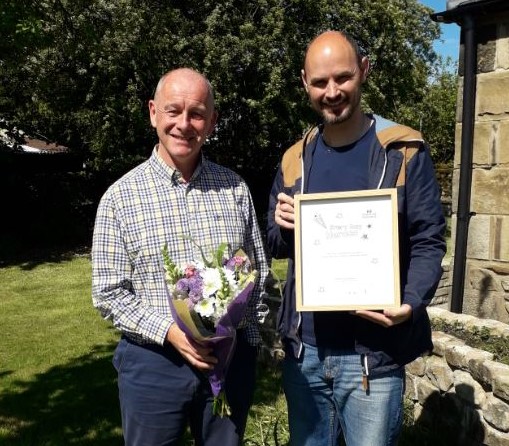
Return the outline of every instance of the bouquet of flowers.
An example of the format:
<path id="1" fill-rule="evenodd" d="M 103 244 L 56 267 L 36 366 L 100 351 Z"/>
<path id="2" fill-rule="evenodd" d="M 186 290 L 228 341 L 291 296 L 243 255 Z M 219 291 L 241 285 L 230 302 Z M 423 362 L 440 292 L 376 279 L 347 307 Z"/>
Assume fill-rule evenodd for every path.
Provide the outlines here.
<path id="1" fill-rule="evenodd" d="M 249 259 L 242 250 L 237 251 L 231 258 L 225 257 L 228 245 L 224 242 L 216 250 L 211 260 L 207 259 L 200 247 L 202 259 L 178 266 L 171 259 L 166 245 L 162 252 L 170 306 L 173 318 L 183 332 L 194 341 L 211 346 L 218 361 L 208 377 L 214 397 L 213 413 L 222 417 L 231 414 L 224 390 L 224 383 L 229 364 L 234 353 L 236 342 L 236 329 L 245 314 L 250 294 L 253 288 L 257 273 L 251 266 Z"/>

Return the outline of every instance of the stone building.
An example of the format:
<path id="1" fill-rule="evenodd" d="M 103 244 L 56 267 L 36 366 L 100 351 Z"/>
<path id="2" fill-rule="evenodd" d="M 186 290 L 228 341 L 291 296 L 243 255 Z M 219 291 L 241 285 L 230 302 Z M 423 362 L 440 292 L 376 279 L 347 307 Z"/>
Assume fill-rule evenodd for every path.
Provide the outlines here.
<path id="1" fill-rule="evenodd" d="M 453 182 L 453 250 L 451 310 L 509 323 L 509 0 L 448 0 L 446 11 L 432 15 L 434 20 L 447 23 L 457 23 L 461 26 L 460 73 Z"/>

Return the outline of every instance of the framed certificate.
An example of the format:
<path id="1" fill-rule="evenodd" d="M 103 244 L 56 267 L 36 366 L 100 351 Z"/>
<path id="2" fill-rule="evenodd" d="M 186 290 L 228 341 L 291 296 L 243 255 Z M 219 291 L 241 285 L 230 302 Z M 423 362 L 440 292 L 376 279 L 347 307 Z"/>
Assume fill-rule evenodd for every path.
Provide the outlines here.
<path id="1" fill-rule="evenodd" d="M 400 307 L 399 259 L 397 197 L 396 189 L 380 189 L 349 192 L 341 192 L 295 195 L 295 245 L 296 307 L 298 311 L 323 311 L 376 310 Z"/>

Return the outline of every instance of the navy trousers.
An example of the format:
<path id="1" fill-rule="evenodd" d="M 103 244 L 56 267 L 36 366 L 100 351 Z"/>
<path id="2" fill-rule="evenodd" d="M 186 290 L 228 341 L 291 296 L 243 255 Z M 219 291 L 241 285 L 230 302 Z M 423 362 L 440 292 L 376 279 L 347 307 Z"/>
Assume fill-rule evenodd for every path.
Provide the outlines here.
<path id="1" fill-rule="evenodd" d="M 190 366 L 172 346 L 139 345 L 126 338 L 121 339 L 114 354 L 113 363 L 118 373 L 118 381 L 123 433 L 126 446 L 164 446 L 177 445 L 188 425 L 197 446 L 236 446 L 241 444 L 244 433 L 248 412 L 252 402 L 254 390 L 257 348 L 248 344 L 242 331 L 238 331 L 237 347 L 229 368 L 226 380 L 226 395 L 232 411 L 232 416 L 223 418 L 211 415 L 213 398 L 208 380 L 204 374 Z"/>

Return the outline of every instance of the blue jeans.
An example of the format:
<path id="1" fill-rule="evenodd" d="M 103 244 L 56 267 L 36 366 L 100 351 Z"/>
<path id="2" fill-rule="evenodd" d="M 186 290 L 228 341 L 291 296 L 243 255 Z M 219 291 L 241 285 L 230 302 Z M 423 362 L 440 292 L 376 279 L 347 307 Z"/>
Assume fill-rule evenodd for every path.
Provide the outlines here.
<path id="1" fill-rule="evenodd" d="M 178 445 L 187 426 L 189 426 L 196 446 L 213 446 L 217 445 L 238 446 L 242 440 L 248 413 L 254 392 L 257 348 L 250 346 L 244 338 L 243 334 L 239 334 L 237 346 L 229 368 L 226 380 L 226 395 L 232 411 L 232 416 L 223 418 L 211 415 L 213 398 L 207 378 L 188 364 L 174 348 L 154 345 L 142 346 L 122 338 L 118 345 L 113 359 L 113 363 L 118 373 L 118 382 L 123 434 L 126 446 L 165 446 Z"/>
<path id="2" fill-rule="evenodd" d="M 403 399 L 405 384 L 405 375 L 404 368 L 369 379 L 369 392 L 363 388 L 361 360 L 360 355 L 354 352 L 322 349 L 304 343 L 301 359 L 296 359 L 287 354 L 283 366 L 283 384 L 288 406 L 288 415 L 290 434 L 290 445 L 295 446 L 337 446 L 341 430 L 348 446 L 384 446 L 395 445 L 401 429 L 403 416 Z"/>

